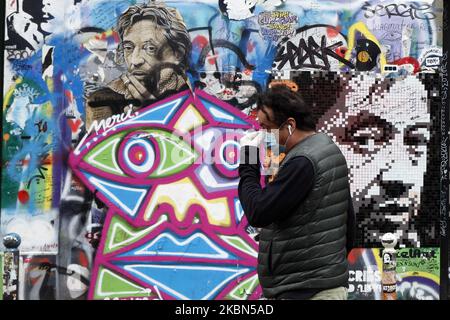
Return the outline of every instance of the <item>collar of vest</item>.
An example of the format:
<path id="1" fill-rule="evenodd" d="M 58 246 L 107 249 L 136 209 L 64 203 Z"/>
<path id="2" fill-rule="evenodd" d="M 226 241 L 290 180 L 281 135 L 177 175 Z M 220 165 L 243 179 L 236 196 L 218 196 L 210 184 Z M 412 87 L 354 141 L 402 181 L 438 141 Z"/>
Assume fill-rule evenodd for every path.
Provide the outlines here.
<path id="1" fill-rule="evenodd" d="M 321 136 L 325 134 L 318 132 L 316 132 L 316 133 L 309 136 L 308 136 L 300 141 L 288 152 L 280 165 L 282 165 L 285 163 L 294 156 L 295 156 L 297 150 L 303 146 L 306 142 L 315 137 Z"/>

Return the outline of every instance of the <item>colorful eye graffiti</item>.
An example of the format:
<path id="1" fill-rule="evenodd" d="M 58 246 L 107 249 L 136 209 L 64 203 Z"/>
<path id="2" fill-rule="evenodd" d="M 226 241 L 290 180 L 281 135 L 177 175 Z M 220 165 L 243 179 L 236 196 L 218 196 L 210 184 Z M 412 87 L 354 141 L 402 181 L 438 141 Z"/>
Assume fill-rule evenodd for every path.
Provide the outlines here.
<path id="1" fill-rule="evenodd" d="M 255 299 L 260 297 L 256 268 L 257 245 L 247 231 L 249 226 L 243 213 L 237 194 L 240 139 L 245 130 L 258 126 L 239 111 L 199 90 L 194 93 L 187 91 L 131 114 L 95 124 L 70 156 L 70 164 L 74 172 L 81 180 L 109 209 L 101 241 L 94 264 L 92 281 L 89 295 L 90 299 L 122 298 L 129 299 L 143 297 L 151 299 Z"/>
<path id="2" fill-rule="evenodd" d="M 154 138 L 150 136 L 151 137 L 140 136 L 136 137 L 136 134 L 133 133 L 126 137 L 122 143 L 119 150 L 119 165 L 128 175 L 136 177 L 148 177 L 155 169 L 159 153 L 156 148 L 157 144 Z"/>
<path id="3" fill-rule="evenodd" d="M 111 175 L 124 178 L 133 178 L 130 182 L 136 183 L 136 178 L 141 178 L 143 185 L 150 182 L 145 182 L 145 178 L 149 179 L 154 178 L 174 175 L 181 172 L 193 164 L 198 156 L 198 154 L 191 146 L 168 131 L 155 129 L 148 129 L 141 127 L 131 130 L 125 130 L 103 140 L 84 156 L 83 160 L 85 163 L 81 167 L 91 168 L 100 176 L 107 176 L 114 179 Z"/>
<path id="4" fill-rule="evenodd" d="M 240 152 L 239 135 L 230 136 L 230 133 L 222 140 L 218 142 L 221 142 L 215 146 L 214 153 L 215 157 L 214 161 L 215 167 L 224 177 L 231 178 L 238 178 L 239 156 Z"/>

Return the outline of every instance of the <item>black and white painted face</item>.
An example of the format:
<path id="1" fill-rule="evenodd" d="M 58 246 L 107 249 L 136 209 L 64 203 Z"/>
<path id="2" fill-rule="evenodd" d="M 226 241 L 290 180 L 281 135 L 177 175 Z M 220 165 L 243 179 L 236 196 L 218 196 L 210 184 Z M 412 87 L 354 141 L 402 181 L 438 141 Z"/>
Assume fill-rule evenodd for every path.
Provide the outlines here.
<path id="1" fill-rule="evenodd" d="M 256 0 L 219 0 L 219 7 L 222 8 L 224 14 L 228 16 L 229 19 L 236 20 L 240 20 L 248 18 L 253 16 L 253 12 L 258 1 Z"/>
<path id="2" fill-rule="evenodd" d="M 62 0 L 43 0 L 42 3 L 43 21 L 41 25 L 42 30 L 49 33 L 54 33 L 60 31 L 58 30 L 63 30 L 64 25 L 65 11 L 66 5 L 69 5 L 69 1 L 65 0 L 61 1 Z M 65 5 L 61 5 L 62 1 Z"/>
<path id="3" fill-rule="evenodd" d="M 397 235 L 401 243 L 418 245 L 420 240 L 412 222 L 419 212 L 424 178 L 427 166 L 427 144 L 430 138 L 431 117 L 428 109 L 427 92 L 419 79 L 415 77 L 410 77 L 390 83 L 389 79 L 379 79 L 375 75 L 366 74 L 362 77 L 353 77 L 346 85 L 349 91 L 345 99 L 345 105 L 337 104 L 321 117 L 318 124 L 320 131 L 329 134 L 339 146 L 348 161 L 352 194 L 359 225 L 364 231 L 364 240 L 378 244 L 383 233 L 392 232 Z"/>
<path id="4" fill-rule="evenodd" d="M 178 64 L 179 60 L 169 44 L 163 33 L 164 31 L 157 26 L 152 20 L 141 20 L 133 25 L 125 31 L 123 38 L 123 49 L 125 61 L 127 65 L 128 72 L 141 82 L 151 73 L 155 66 L 162 63 L 169 63 Z"/>

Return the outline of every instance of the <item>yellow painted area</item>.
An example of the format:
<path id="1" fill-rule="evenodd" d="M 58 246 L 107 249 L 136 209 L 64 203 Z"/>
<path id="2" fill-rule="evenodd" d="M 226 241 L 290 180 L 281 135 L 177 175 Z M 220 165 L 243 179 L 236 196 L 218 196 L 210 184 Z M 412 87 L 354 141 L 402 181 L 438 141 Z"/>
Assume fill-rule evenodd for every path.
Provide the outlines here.
<path id="1" fill-rule="evenodd" d="M 157 186 L 147 207 L 144 214 L 144 220 L 149 221 L 157 208 L 162 204 L 168 204 L 173 207 L 176 218 L 180 222 L 184 220 L 189 209 L 193 204 L 198 205 L 204 208 L 206 212 L 208 221 L 209 224 L 217 226 L 227 227 L 231 226 L 231 216 L 228 204 L 227 198 L 225 197 L 208 200 L 203 197 L 193 182 L 188 177 L 173 183 Z"/>
<path id="2" fill-rule="evenodd" d="M 367 51 L 363 51 L 358 54 L 358 60 L 363 63 L 365 63 L 369 61 L 370 57 L 368 52 Z"/>
<path id="3" fill-rule="evenodd" d="M 52 191 L 54 186 L 52 185 L 53 181 L 53 153 L 50 153 L 47 159 L 50 164 L 45 166 L 48 169 L 47 174 L 45 192 L 45 204 L 44 202 L 45 209 L 50 209 L 52 204 Z M 54 119 L 54 106 L 48 101 L 43 109 L 48 119 Z M 47 139 L 47 143 L 51 144 L 54 142 L 52 138 L 54 136 L 50 134 Z M 47 81 L 47 85 L 49 85 L 49 91 L 51 86 L 53 86 L 53 80 Z"/>
<path id="4" fill-rule="evenodd" d="M 175 125 L 174 128 L 179 131 L 185 133 L 190 131 L 203 125 L 207 122 L 206 120 L 195 107 L 195 106 L 191 104 L 184 112 L 179 119 Z"/>
<path id="5" fill-rule="evenodd" d="M 431 274 L 427 272 L 419 271 L 411 271 L 407 272 L 403 272 L 398 274 L 403 278 L 410 277 L 417 277 L 426 278 L 431 280 L 438 284 L 440 283 L 440 280 L 438 276 Z"/>
<path id="6" fill-rule="evenodd" d="M 348 61 L 350 60 L 352 51 L 356 45 L 355 36 L 356 32 L 359 32 L 364 35 L 366 39 L 373 41 L 380 49 L 382 51 L 380 55 L 381 72 L 384 72 L 384 67 L 386 64 L 386 58 L 382 50 L 382 46 L 377 39 L 369 30 L 366 25 L 362 22 L 358 22 L 354 24 L 349 28 L 348 37 L 348 49 L 345 55 L 345 59 Z M 343 63 L 340 64 L 343 65 Z"/>
<path id="7" fill-rule="evenodd" d="M 6 111 L 6 107 L 9 103 L 11 100 L 14 93 L 16 87 L 21 83 L 22 83 L 23 79 L 22 78 L 19 78 L 15 81 L 15 85 L 11 86 L 11 87 L 6 93 L 3 102 L 3 112 L 5 112 Z"/>
<path id="8" fill-rule="evenodd" d="M 383 269 L 383 265 L 382 258 L 380 256 L 380 249 L 371 249 L 372 251 L 372 255 L 374 256 L 378 270 L 382 271 Z"/>
<path id="9" fill-rule="evenodd" d="M 45 181 L 44 191 L 45 193 L 43 207 L 44 210 L 49 210 L 52 208 L 52 204 L 53 184 L 53 160 L 51 156 L 51 155 L 47 158 L 50 159 L 50 165 L 48 165 L 44 166 L 48 169 Z"/>
<path id="10" fill-rule="evenodd" d="M 47 77 L 46 78 L 46 82 L 49 92 L 52 93 L 54 92 L 54 83 L 53 78 Z"/>

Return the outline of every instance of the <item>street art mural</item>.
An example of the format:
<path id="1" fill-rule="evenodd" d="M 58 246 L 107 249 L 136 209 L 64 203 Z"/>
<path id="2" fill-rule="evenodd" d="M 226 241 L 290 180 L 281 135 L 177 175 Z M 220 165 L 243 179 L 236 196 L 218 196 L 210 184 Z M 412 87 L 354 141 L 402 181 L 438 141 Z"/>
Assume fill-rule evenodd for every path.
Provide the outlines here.
<path id="1" fill-rule="evenodd" d="M 245 130 L 252 128 L 252 123 L 244 119 L 243 114 L 200 91 L 195 91 L 195 98 L 189 90 L 134 113 L 129 112 L 114 126 L 97 128 L 88 133 L 72 154 L 69 161 L 75 173 L 82 181 L 110 209 L 104 228 L 107 232 L 102 240 L 95 262 L 91 298 L 129 297 L 131 291 L 139 296 L 166 299 L 246 298 L 250 296 L 257 297 L 256 286 L 257 280 L 255 260 L 257 253 L 255 242 L 246 231 L 248 227 L 236 193 L 238 181 L 237 169 L 239 156 L 239 140 Z M 202 284 L 197 279 L 209 279 Z"/>
<path id="2" fill-rule="evenodd" d="M 410 249 L 401 249 L 397 251 L 397 290 L 398 300 L 439 300 L 440 266 L 440 253 L 439 248 L 412 248 Z M 381 286 L 382 264 L 381 249 L 354 249 L 349 257 L 350 264 L 349 281 L 349 300 L 380 300 L 382 295 Z"/>
<path id="3" fill-rule="evenodd" d="M 440 103 L 439 89 L 440 85 L 439 75 L 433 73 L 410 75 L 394 78 L 388 78 L 373 74 L 302 72 L 290 72 L 291 78 L 299 87 L 298 91 L 313 106 L 317 119 L 317 130 L 329 134 L 339 146 L 348 161 L 351 191 L 355 210 L 357 214 L 357 242 L 370 246 L 380 247 L 380 237 L 387 232 L 395 233 L 402 246 L 417 247 L 439 246 L 439 187 L 440 171 L 432 164 L 439 163 L 440 146 L 438 142 Z M 318 91 L 322 92 L 321 97 L 314 93 Z"/>
<path id="4" fill-rule="evenodd" d="M 3 285 L 3 267 L 4 269 L 3 260 L 3 253 L 0 253 L 0 279 L 2 279 L 1 283 L 0 284 L 0 300 L 3 300 L 3 294 L 4 290 Z"/>
<path id="5" fill-rule="evenodd" d="M 402 250 L 435 248 L 439 243 L 439 130 L 442 53 L 442 1 L 327 1 L 263 0 L 245 1 L 207 0 L 185 1 L 109 0 L 15 0 L 6 2 L 2 106 L 1 235 L 14 232 L 22 236 L 22 274 L 18 292 L 22 299 L 261 299 L 255 268 L 258 244 L 254 237 L 258 231 L 248 225 L 237 198 L 239 138 L 245 130 L 256 127 L 254 110 L 258 94 L 271 85 L 282 83 L 299 92 L 315 110 L 319 130 L 328 133 L 341 146 L 350 165 L 352 194 L 360 231 L 357 246 L 370 249 L 354 253 L 355 261 L 366 260 L 375 265 L 380 233 L 396 232 Z M 434 298 L 439 282 L 428 283 L 419 263 L 408 265 L 411 281 L 399 284 L 404 299 Z M 265 168 L 283 161 L 283 149 L 271 148 L 269 140 Z M 362 297 L 363 288 L 355 287 L 355 298 L 379 299 L 377 295 Z"/>

